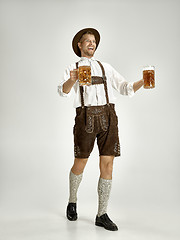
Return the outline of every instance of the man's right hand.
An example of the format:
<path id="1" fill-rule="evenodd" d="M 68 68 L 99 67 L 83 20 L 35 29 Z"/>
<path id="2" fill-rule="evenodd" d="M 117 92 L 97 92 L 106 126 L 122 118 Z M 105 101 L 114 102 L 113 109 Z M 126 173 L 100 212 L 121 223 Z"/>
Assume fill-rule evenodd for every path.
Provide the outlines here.
<path id="1" fill-rule="evenodd" d="M 73 69 L 75 70 L 70 71 L 70 80 L 74 82 L 75 83 L 78 79 L 78 69 Z"/>
<path id="2" fill-rule="evenodd" d="M 63 92 L 67 94 L 67 92 L 68 94 L 75 83 L 78 79 L 78 69 L 73 69 L 75 70 L 70 71 L 70 77 L 63 85 Z"/>

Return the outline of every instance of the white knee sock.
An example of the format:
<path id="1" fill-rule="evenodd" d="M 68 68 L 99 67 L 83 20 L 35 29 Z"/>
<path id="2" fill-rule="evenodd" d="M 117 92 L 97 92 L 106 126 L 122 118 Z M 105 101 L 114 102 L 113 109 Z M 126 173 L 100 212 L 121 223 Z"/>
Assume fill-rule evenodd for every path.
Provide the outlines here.
<path id="1" fill-rule="evenodd" d="M 70 171 L 69 178 L 69 190 L 70 194 L 69 199 L 69 203 L 76 203 L 77 201 L 77 194 L 78 188 L 82 179 L 83 173 L 79 175 L 75 175 L 72 171 Z"/>
<path id="2" fill-rule="evenodd" d="M 98 210 L 98 215 L 97 213 L 98 217 L 99 217 L 104 214 L 105 214 L 107 210 L 108 202 L 110 194 L 112 184 L 112 180 L 105 179 L 101 178 L 99 178 L 98 187 L 98 195 L 99 199 Z"/>

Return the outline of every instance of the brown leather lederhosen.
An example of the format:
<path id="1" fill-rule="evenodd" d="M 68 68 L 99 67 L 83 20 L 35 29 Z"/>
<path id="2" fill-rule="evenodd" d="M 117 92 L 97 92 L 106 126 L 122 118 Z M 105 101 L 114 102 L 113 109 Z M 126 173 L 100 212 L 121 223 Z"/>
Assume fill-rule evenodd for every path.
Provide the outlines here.
<path id="1" fill-rule="evenodd" d="M 88 158 L 93 148 L 95 139 L 97 138 L 97 142 L 99 150 L 99 155 L 107 155 L 120 156 L 120 147 L 118 133 L 118 121 L 116 113 L 115 114 L 114 104 L 109 103 L 109 100 L 107 86 L 105 71 L 103 66 L 101 62 L 97 61 L 101 67 L 102 73 L 102 77 L 96 76 L 91 76 L 92 85 L 97 84 L 104 84 L 105 95 L 107 104 L 100 106 L 88 106 L 88 107 L 84 105 L 84 96 L 83 98 L 84 91 L 83 86 L 80 86 L 81 103 L 81 107 L 76 108 L 76 114 L 74 130 L 74 153 L 76 158 Z M 76 64 L 76 68 L 78 68 L 78 61 Z"/>

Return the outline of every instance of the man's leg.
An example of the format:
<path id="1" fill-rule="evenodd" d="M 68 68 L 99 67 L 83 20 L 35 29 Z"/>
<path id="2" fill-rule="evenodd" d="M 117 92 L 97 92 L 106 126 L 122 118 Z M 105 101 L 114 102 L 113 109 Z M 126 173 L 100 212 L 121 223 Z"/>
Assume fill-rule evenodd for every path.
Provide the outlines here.
<path id="1" fill-rule="evenodd" d="M 70 190 L 69 201 L 71 203 L 76 203 L 77 201 L 77 194 L 78 188 L 82 179 L 84 169 L 88 160 L 88 158 L 85 159 L 81 158 L 75 158 L 73 166 L 71 169 L 69 177 L 70 182 L 69 185 Z"/>
<path id="2" fill-rule="evenodd" d="M 100 156 L 100 176 L 98 184 L 99 205 L 98 208 L 98 215 L 99 217 L 104 214 L 105 214 L 107 210 L 108 202 L 110 194 L 112 182 L 112 178 L 113 164 L 114 156 Z"/>
<path id="3" fill-rule="evenodd" d="M 86 165 L 88 158 L 75 158 L 73 166 L 71 169 L 69 176 L 69 202 L 67 208 L 67 218 L 71 221 L 73 221 L 77 220 L 76 204 L 77 200 L 77 193 L 80 183 L 82 179 L 84 169 Z"/>
<path id="4" fill-rule="evenodd" d="M 114 156 L 100 156 L 100 176 L 98 184 L 98 194 L 99 200 L 98 209 L 98 213 L 96 219 L 96 223 L 94 223 L 98 226 L 101 226 L 108 230 L 114 231 L 118 230 L 117 226 L 110 220 L 107 214 L 107 210 L 108 202 L 110 194 L 112 182 L 112 178 L 113 164 Z"/>

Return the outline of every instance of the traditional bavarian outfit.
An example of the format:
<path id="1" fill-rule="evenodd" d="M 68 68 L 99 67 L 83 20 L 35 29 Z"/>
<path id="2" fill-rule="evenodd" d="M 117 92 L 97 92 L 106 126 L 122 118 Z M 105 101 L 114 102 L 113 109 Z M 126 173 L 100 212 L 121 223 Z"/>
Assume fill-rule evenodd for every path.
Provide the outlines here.
<path id="1" fill-rule="evenodd" d="M 73 129 L 74 137 L 74 152 L 75 158 L 88 158 L 93 149 L 95 140 L 96 138 L 99 151 L 99 155 L 112 156 L 120 156 L 120 148 L 118 132 L 118 119 L 115 110 L 114 100 L 112 92 L 112 86 L 122 94 L 133 96 L 133 84 L 126 82 L 122 76 L 118 73 L 109 65 L 99 62 L 92 58 L 91 59 L 83 58 L 78 47 L 78 43 L 84 33 L 91 31 L 96 39 L 96 49 L 100 40 L 100 35 L 96 29 L 89 28 L 87 29 L 83 29 L 77 33 L 73 39 L 73 49 L 77 56 L 82 58 L 79 62 L 70 66 L 65 72 L 64 80 L 58 87 L 58 91 L 61 96 L 66 96 L 71 93 L 65 94 L 63 91 L 63 85 L 70 77 L 69 71 L 79 67 L 77 66 L 81 64 L 86 65 L 85 61 L 90 61 L 92 65 L 91 69 L 94 74 L 92 74 L 92 86 L 79 86 L 78 81 L 73 86 L 76 94 L 74 105 L 76 109 L 75 125 Z M 109 218 L 106 212 L 112 183 L 112 179 L 104 179 L 100 177 L 98 184 L 98 194 L 99 198 L 98 211 L 95 222 L 95 225 L 103 227 L 108 230 L 115 231 L 119 229 Z M 76 204 L 77 200 L 77 193 L 79 185 L 82 179 L 83 173 L 76 175 L 70 170 L 69 181 L 70 190 L 69 201 L 66 212 L 67 218 L 71 221 L 77 220 Z"/>
<path id="2" fill-rule="evenodd" d="M 109 103 L 109 101 L 106 78 L 105 71 L 103 66 L 101 62 L 97 61 L 101 67 L 102 73 L 102 77 L 96 76 L 92 76 L 92 85 L 97 84 L 104 84 L 104 88 L 106 99 L 106 105 L 98 106 L 84 106 L 84 95 L 83 97 L 84 91 L 83 86 L 80 86 L 81 103 L 81 107 L 76 108 L 76 113 L 74 131 L 74 154 L 76 158 L 88 158 L 93 148 L 96 137 L 97 139 L 97 143 L 99 150 L 99 155 L 107 155 L 120 156 L 120 147 L 118 133 L 118 121 L 116 113 L 115 114 L 114 104 Z M 78 61 L 76 64 L 76 68 L 78 68 Z"/>

